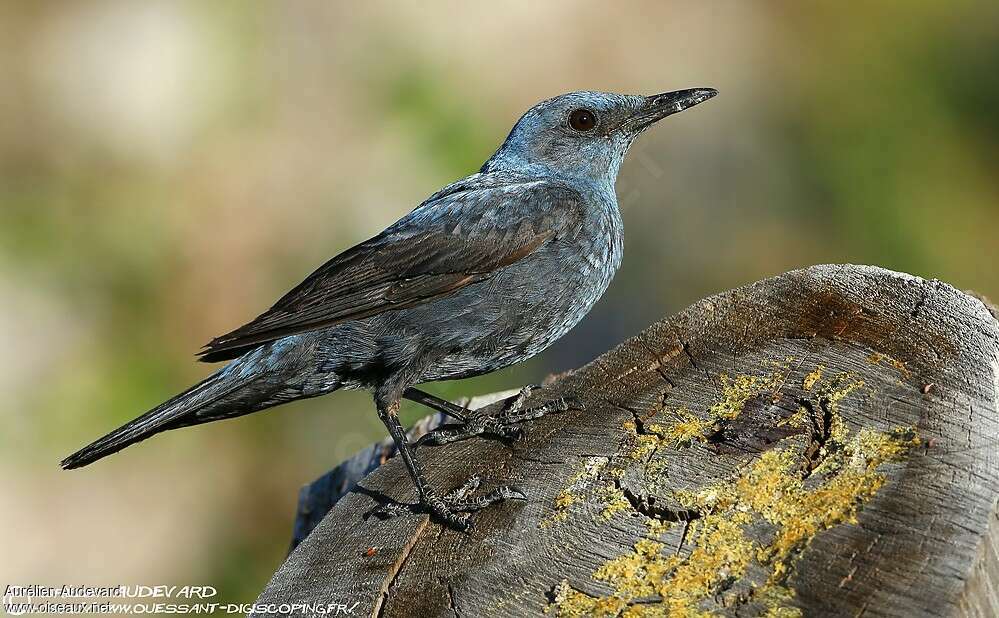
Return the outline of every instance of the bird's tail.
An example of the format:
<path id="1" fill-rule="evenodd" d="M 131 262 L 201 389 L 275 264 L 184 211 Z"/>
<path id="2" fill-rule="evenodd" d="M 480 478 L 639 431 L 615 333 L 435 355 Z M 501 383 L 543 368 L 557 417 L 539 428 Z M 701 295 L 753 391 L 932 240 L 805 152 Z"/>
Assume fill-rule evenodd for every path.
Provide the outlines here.
<path id="1" fill-rule="evenodd" d="M 162 431 L 172 428 L 181 420 L 222 399 L 245 384 L 238 382 L 225 385 L 224 370 L 217 373 L 95 441 L 62 460 L 61 465 L 65 470 L 85 466 Z"/>
<path id="2" fill-rule="evenodd" d="M 295 381 L 296 363 L 287 357 L 277 359 L 283 350 L 267 349 L 253 352 L 235 361 L 206 379 L 72 454 L 61 462 L 62 469 L 70 469 L 82 467 L 163 431 L 186 426 L 243 415 L 295 399 L 323 394 L 319 392 L 307 394 L 293 385 Z M 332 384 L 326 392 L 336 388 Z"/>

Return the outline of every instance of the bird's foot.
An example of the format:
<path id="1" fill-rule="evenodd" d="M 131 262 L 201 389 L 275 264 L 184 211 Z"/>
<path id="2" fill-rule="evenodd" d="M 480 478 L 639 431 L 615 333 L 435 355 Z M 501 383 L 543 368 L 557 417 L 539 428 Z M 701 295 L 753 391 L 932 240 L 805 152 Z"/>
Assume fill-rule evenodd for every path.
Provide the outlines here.
<path id="1" fill-rule="evenodd" d="M 527 496 L 515 487 L 506 485 L 498 487 L 485 494 L 478 496 L 471 496 L 481 485 L 482 479 L 477 475 L 471 477 L 461 486 L 440 497 L 428 490 L 419 504 L 411 504 L 391 502 L 377 506 L 370 514 L 386 519 L 403 515 L 430 512 L 433 518 L 453 529 L 466 532 L 472 528 L 470 513 L 482 510 L 493 504 L 510 499 L 525 501 Z"/>
<path id="2" fill-rule="evenodd" d="M 572 407 L 583 409 L 579 402 L 561 397 L 534 407 L 525 407 L 525 403 L 532 393 L 542 387 L 535 385 L 529 385 L 522 388 L 520 392 L 497 415 L 473 415 L 466 423 L 456 424 L 448 424 L 429 432 L 418 439 L 413 446 L 446 444 L 482 435 L 493 436 L 510 441 L 518 440 L 522 435 L 521 423 L 539 418 L 547 414 L 564 412 Z"/>

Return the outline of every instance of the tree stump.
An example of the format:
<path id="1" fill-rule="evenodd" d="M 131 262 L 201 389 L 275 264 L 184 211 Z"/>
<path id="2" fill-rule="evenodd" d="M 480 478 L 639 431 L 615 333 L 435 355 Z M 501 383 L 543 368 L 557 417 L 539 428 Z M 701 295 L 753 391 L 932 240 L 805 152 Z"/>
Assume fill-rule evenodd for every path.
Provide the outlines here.
<path id="1" fill-rule="evenodd" d="M 999 415 L 999 325 L 985 303 L 946 284 L 867 266 L 818 266 L 789 273 L 703 300 L 532 395 L 536 402 L 559 395 L 580 399 L 586 408 L 543 418 L 526 427 L 525 439 L 510 446 L 495 441 L 473 440 L 420 451 L 430 480 L 437 488 L 451 488 L 478 473 L 490 484 L 514 483 L 530 497 L 528 502 L 508 502 L 475 514 L 471 533 L 451 531 L 421 515 L 385 520 L 364 516 L 386 497 L 413 502 L 416 494 L 400 460 L 388 460 L 339 501 L 278 569 L 257 603 L 347 606 L 355 616 L 526 616 L 795 615 L 999 616 Z"/>

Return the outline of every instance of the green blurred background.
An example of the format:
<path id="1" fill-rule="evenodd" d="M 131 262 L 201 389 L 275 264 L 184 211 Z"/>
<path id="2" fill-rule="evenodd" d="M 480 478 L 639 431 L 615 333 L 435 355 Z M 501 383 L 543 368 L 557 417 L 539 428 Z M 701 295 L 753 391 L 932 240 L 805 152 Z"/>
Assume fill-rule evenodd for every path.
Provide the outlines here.
<path id="1" fill-rule="evenodd" d="M 254 316 L 325 259 L 384 228 L 446 182 L 474 171 L 495 149 L 523 110 L 542 98 L 581 88 L 643 93 L 695 86 L 718 87 L 720 97 L 660 124 L 635 145 L 618 184 L 627 237 L 624 266 L 608 293 L 581 325 L 540 358 L 494 375 L 432 388 L 450 398 L 510 388 L 583 363 L 659 318 L 707 295 L 803 265 L 827 262 L 875 263 L 999 296 L 999 2 L 934 1 L 860 4 L 777 2 L 489 3 L 177 2 L 115 0 L 98 2 L 1 2 L 0 7 L 0 413 L 1 583 L 211 584 L 234 603 L 253 600 L 288 548 L 297 488 L 384 433 L 365 394 L 339 394 L 232 421 L 164 434 L 80 472 L 58 471 L 58 459 L 197 380 L 211 369 L 192 360 L 200 344 Z"/>

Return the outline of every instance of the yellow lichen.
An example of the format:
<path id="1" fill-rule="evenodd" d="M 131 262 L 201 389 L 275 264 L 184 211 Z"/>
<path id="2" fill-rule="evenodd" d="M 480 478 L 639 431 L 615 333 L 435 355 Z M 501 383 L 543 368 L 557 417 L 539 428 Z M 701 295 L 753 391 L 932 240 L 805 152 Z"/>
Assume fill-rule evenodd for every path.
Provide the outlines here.
<path id="1" fill-rule="evenodd" d="M 658 425 L 650 426 L 649 429 L 655 433 L 661 435 L 663 439 L 675 447 L 690 444 L 695 441 L 706 441 L 706 436 L 712 429 L 714 422 L 701 418 L 691 412 L 685 407 L 680 407 L 676 413 L 678 419 L 663 426 Z"/>
<path id="2" fill-rule="evenodd" d="M 838 374 L 826 383 L 822 385 L 818 392 L 818 397 L 826 399 L 830 404 L 835 405 L 858 389 L 864 386 L 864 381 L 857 379 L 852 373 L 846 372 Z"/>
<path id="3" fill-rule="evenodd" d="M 803 614 L 800 608 L 787 606 L 773 605 L 767 608 L 764 618 L 800 618 Z"/>
<path id="4" fill-rule="evenodd" d="M 672 492 L 672 498 L 684 508 L 696 511 L 701 516 L 690 522 L 685 537 L 689 552 L 668 552 L 659 537 L 670 524 L 650 525 L 648 535 L 634 543 L 632 551 L 603 563 L 593 574 L 594 579 L 611 585 L 612 593 L 597 597 L 574 590 L 566 581 L 559 585 L 555 600 L 546 610 L 561 616 L 707 616 L 712 603 L 735 602 L 727 586 L 746 575 L 750 568 L 762 569 L 764 579 L 751 582 L 748 596 L 764 605 L 767 617 L 792 618 L 802 615 L 793 605 L 794 591 L 786 585 L 802 551 L 822 532 L 837 525 L 857 523 L 857 514 L 888 480 L 880 467 L 903 456 L 920 442 L 913 428 L 897 428 L 889 433 L 865 428 L 852 435 L 839 413 L 839 403 L 864 384 L 846 372 L 823 382 L 820 368 L 816 368 L 814 380 L 802 382 L 803 390 L 814 392 L 812 404 L 823 412 L 826 429 L 825 444 L 818 454 L 822 463 L 810 471 L 803 465 L 804 453 L 800 444 L 766 451 L 742 471 L 729 478 L 695 490 Z M 772 385 L 752 376 L 740 376 L 733 380 L 724 377 L 722 397 L 710 410 L 711 416 L 720 419 L 736 416 L 749 399 Z M 691 431 L 679 433 L 675 424 L 655 429 L 655 436 L 679 446 L 678 435 L 697 436 Z M 786 422 L 806 425 L 809 411 L 804 407 Z M 679 422 L 705 422 L 688 412 L 693 419 L 682 416 Z"/>
<path id="5" fill-rule="evenodd" d="M 560 618 L 582 618 L 620 616 L 624 606 L 624 601 L 611 597 L 594 597 L 577 591 L 570 586 L 567 580 L 562 580 L 555 588 L 554 602 L 544 608 L 544 614 L 553 613 Z"/>
<path id="6" fill-rule="evenodd" d="M 553 505 L 555 509 L 540 521 L 540 527 L 544 528 L 567 519 L 573 505 L 589 502 L 595 502 L 603 505 L 599 518 L 604 521 L 610 520 L 616 514 L 631 510 L 632 506 L 619 486 L 618 481 L 623 477 L 626 467 L 622 462 L 604 457 L 592 457 L 583 461 L 579 471 L 568 479 L 565 488 L 556 495 Z M 655 440 L 657 436 L 645 436 Z"/>
<path id="7" fill-rule="evenodd" d="M 626 450 L 625 455 L 633 461 L 641 461 L 646 459 L 655 452 L 661 443 L 661 438 L 657 435 L 645 433 L 638 433 L 637 426 L 634 421 L 628 420 L 623 423 L 623 428 L 628 432 L 629 440 L 632 446 Z"/>
<path id="8" fill-rule="evenodd" d="M 822 373 L 825 366 L 819 365 L 811 372 L 805 376 L 802 382 L 802 388 L 807 391 L 810 391 L 813 387 L 822 377 Z"/>
<path id="9" fill-rule="evenodd" d="M 586 495 L 592 491 L 591 485 L 608 464 L 608 458 L 602 457 L 592 457 L 583 461 L 579 471 L 568 480 L 566 486 L 556 497 L 554 501 L 554 511 L 540 521 L 540 527 L 547 527 L 554 523 L 565 520 L 568 516 L 569 510 L 572 505 L 583 502 Z"/>
<path id="10" fill-rule="evenodd" d="M 843 372 L 819 384 L 811 401 L 814 411 L 828 411 L 823 420 L 828 424 L 824 429 L 826 435 L 818 454 L 819 464 L 812 469 L 812 474 L 823 475 L 840 468 L 842 464 L 842 452 L 849 432 L 839 411 L 839 404 L 843 399 L 864 386 L 864 382 L 851 373 Z"/>
<path id="11" fill-rule="evenodd" d="M 742 411 L 746 403 L 753 398 L 768 392 L 776 392 L 780 390 L 784 381 L 784 376 L 788 369 L 788 365 L 777 362 L 772 362 L 775 371 L 771 374 L 763 376 L 743 374 L 738 375 L 734 378 L 730 378 L 727 374 L 721 374 L 719 378 L 722 388 L 721 396 L 709 409 L 709 414 L 713 419 L 724 420 L 731 420 L 736 418 Z M 788 357 L 788 362 L 793 361 L 793 357 Z"/>
<path id="12" fill-rule="evenodd" d="M 808 409 L 803 406 L 799 406 L 796 412 L 790 416 L 778 422 L 778 426 L 789 426 L 795 428 L 807 427 L 810 423 L 810 413 Z"/>
<path id="13" fill-rule="evenodd" d="M 631 504 L 627 499 L 622 491 L 613 485 L 608 485 L 603 492 L 603 500 L 604 507 L 601 513 L 601 518 L 605 521 L 610 519 L 616 514 L 631 509 Z"/>
<path id="14" fill-rule="evenodd" d="M 657 583 L 666 580 L 667 576 L 674 566 L 675 557 L 666 557 L 662 550 L 666 547 L 660 542 L 644 538 L 637 541 L 632 552 L 606 562 L 592 574 L 595 580 L 612 583 L 615 587 L 615 596 L 623 599 L 640 598 L 657 594 Z"/>
<path id="15" fill-rule="evenodd" d="M 658 519 L 653 519 L 651 518 L 646 520 L 647 528 L 648 528 L 647 537 L 653 540 L 657 540 L 660 536 L 672 528 L 674 524 L 671 522 Z"/>
<path id="16" fill-rule="evenodd" d="M 671 556 L 669 560 L 675 567 L 670 578 L 658 585 L 658 591 L 664 600 L 670 616 L 685 616 L 697 610 L 700 602 L 710 597 L 724 580 L 741 578 L 754 558 L 755 545 L 745 534 L 742 527 L 750 522 L 750 514 L 737 512 L 722 516 L 715 513 L 691 523 L 693 549 L 687 557 Z"/>
<path id="17" fill-rule="evenodd" d="M 838 374 L 826 383 L 823 383 L 817 391 L 815 399 L 821 409 L 824 405 L 830 413 L 828 432 L 830 442 L 842 444 L 845 440 L 847 435 L 847 429 L 839 412 L 839 402 L 857 390 L 865 386 L 864 381 L 858 379 L 854 374 L 847 372 Z"/>
<path id="18" fill-rule="evenodd" d="M 636 437 L 636 447 L 630 451 L 629 455 L 632 460 L 641 461 L 646 459 L 655 452 L 657 448 L 661 445 L 662 441 L 660 437 L 656 435 L 644 434 L 638 434 Z"/>
<path id="19" fill-rule="evenodd" d="M 713 417 L 723 419 L 734 419 L 740 414 L 746 402 L 758 393 L 759 377 L 750 375 L 740 375 L 731 380 L 728 375 L 723 374 L 719 377 L 722 384 L 722 398 L 711 406 L 709 412 Z"/>
<path id="20" fill-rule="evenodd" d="M 580 498 L 567 491 L 562 491 L 556 498 L 554 502 L 557 509 L 565 509 L 581 499 Z"/>
<path id="21" fill-rule="evenodd" d="M 848 442 L 844 450 L 847 462 L 840 472 L 814 487 L 806 487 L 790 450 L 765 452 L 746 474 L 737 481 L 736 498 L 777 528 L 772 542 L 760 548 L 759 561 L 773 566 L 771 580 L 780 581 L 789 570 L 788 562 L 820 532 L 840 523 L 856 523 L 857 510 L 880 489 L 887 478 L 875 469 L 903 452 L 909 446 L 891 435 L 864 429 Z"/>
<path id="22" fill-rule="evenodd" d="M 633 461 L 646 461 L 663 445 L 675 447 L 689 445 L 695 441 L 704 441 L 719 421 L 733 420 L 741 413 L 746 403 L 753 398 L 766 393 L 779 391 L 783 383 L 783 374 L 789 366 L 775 361 L 772 365 L 778 369 L 771 374 L 763 376 L 741 374 L 731 379 L 726 373 L 719 376 L 722 389 L 721 397 L 709 408 L 707 418 L 701 418 L 682 405 L 675 413 L 677 420 L 664 424 L 648 424 L 640 434 L 634 420 L 625 421 L 622 426 L 629 434 L 631 445 L 624 453 Z M 789 357 L 788 362 L 792 361 L 794 357 Z"/>
<path id="23" fill-rule="evenodd" d="M 868 361 L 873 364 L 877 365 L 884 362 L 897 370 L 905 380 L 912 376 L 910 371 L 907 367 L 905 363 L 887 354 L 879 352 L 874 352 L 868 356 Z"/>

